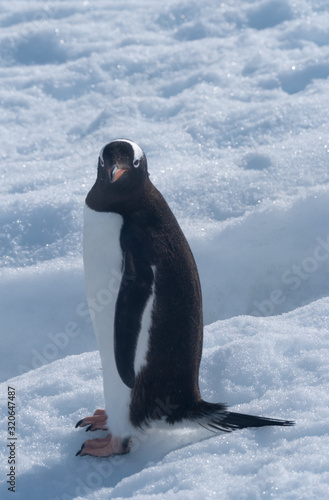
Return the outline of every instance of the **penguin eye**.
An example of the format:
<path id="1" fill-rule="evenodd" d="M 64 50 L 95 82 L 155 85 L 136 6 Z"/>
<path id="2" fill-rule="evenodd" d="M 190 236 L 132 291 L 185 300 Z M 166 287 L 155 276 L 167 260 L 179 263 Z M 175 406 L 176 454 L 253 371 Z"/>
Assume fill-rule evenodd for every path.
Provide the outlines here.
<path id="1" fill-rule="evenodd" d="M 138 159 L 134 161 L 133 165 L 137 168 L 140 164 L 140 159 L 139 161 Z"/>

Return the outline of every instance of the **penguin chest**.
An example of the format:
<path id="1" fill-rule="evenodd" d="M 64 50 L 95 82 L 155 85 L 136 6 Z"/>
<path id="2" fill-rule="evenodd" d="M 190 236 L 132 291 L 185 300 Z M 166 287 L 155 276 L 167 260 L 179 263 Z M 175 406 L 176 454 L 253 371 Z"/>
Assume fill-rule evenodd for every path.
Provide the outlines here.
<path id="1" fill-rule="evenodd" d="M 98 212 L 90 209 L 86 204 L 84 211 L 83 255 L 88 304 L 93 322 L 97 327 L 96 335 L 97 339 L 102 330 L 102 321 L 106 321 L 106 328 L 108 333 L 110 325 L 113 330 L 113 324 L 115 305 L 120 286 L 122 275 L 122 253 L 120 243 L 120 236 L 123 219 L 119 214 Z M 111 319 L 110 324 L 107 320 Z"/>
<path id="2" fill-rule="evenodd" d="M 109 428 L 112 433 L 117 436 L 124 435 L 129 431 L 129 416 L 130 390 L 122 381 L 117 371 L 114 353 L 114 327 L 115 307 L 122 277 L 122 253 L 120 243 L 120 237 L 123 220 L 119 214 L 111 213 L 95 212 L 85 205 L 84 214 L 83 255 L 87 295 L 87 299 L 100 354 L 103 373 L 104 396 Z"/>

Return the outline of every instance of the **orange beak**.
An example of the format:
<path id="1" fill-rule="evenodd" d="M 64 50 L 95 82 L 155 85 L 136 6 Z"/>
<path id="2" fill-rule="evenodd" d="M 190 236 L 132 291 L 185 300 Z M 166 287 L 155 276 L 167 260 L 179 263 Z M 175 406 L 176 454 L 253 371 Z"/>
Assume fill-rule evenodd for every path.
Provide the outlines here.
<path id="1" fill-rule="evenodd" d="M 127 169 L 118 168 L 116 165 L 111 168 L 112 169 L 108 168 L 107 170 L 112 184 L 113 183 L 116 182 L 124 173 Z"/>

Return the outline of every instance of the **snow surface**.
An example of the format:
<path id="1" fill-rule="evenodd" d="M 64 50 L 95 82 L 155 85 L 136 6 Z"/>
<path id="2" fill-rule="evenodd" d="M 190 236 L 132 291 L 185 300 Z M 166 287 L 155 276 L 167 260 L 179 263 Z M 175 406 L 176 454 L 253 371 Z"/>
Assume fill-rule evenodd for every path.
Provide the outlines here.
<path id="1" fill-rule="evenodd" d="M 329 212 L 328 134 L 329 20 L 327 0 L 224 0 L 168 0 L 164 3 L 150 0 L 30 1 L 13 0 L 0 6 L 0 61 L 1 205 L 0 218 L 1 418 L 1 443 L 7 443 L 7 385 L 16 387 L 18 469 L 15 499 L 90 500 L 115 498 L 154 499 L 329 499 L 329 321 Z M 167 434 L 162 431 L 136 436 L 131 454 L 107 460 L 74 457 L 87 434 L 74 428 L 76 421 L 103 405 L 100 361 L 86 306 L 81 250 L 83 200 L 95 177 L 98 151 L 110 140 L 123 136 L 139 143 L 147 155 L 152 180 L 168 200 L 191 244 L 200 272 L 204 298 L 205 342 L 200 381 L 204 398 L 227 403 L 237 411 L 297 420 L 294 428 L 271 428 L 216 435 L 180 430 Z M 1 446 L 1 498 L 7 498 L 8 448 Z"/>

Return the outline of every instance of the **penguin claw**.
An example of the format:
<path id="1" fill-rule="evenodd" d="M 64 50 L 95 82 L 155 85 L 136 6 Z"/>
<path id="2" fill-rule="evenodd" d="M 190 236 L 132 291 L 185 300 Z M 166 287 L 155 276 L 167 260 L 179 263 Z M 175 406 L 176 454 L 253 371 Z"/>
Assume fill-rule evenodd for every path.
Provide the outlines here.
<path id="1" fill-rule="evenodd" d="M 130 438 L 131 437 L 128 437 L 123 439 L 121 444 L 124 450 L 126 450 L 131 443 L 132 442 Z"/>
<path id="2" fill-rule="evenodd" d="M 75 428 L 88 426 L 86 430 L 86 431 L 107 430 L 106 423 L 107 419 L 107 415 L 105 411 L 99 409 L 94 412 L 93 416 L 85 418 L 80 420 L 76 423 Z"/>
<path id="3" fill-rule="evenodd" d="M 79 456 L 84 448 L 85 447 L 85 443 L 83 443 L 80 449 L 76 454 L 75 456 Z"/>
<path id="4" fill-rule="evenodd" d="M 104 438 L 99 438 L 88 440 L 82 445 L 80 450 L 76 454 L 76 456 L 83 456 L 88 455 L 96 457 L 108 457 L 112 455 L 125 454 L 129 453 L 131 441 L 130 437 L 122 439 L 121 438 L 113 437 L 110 433 Z"/>

